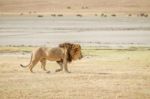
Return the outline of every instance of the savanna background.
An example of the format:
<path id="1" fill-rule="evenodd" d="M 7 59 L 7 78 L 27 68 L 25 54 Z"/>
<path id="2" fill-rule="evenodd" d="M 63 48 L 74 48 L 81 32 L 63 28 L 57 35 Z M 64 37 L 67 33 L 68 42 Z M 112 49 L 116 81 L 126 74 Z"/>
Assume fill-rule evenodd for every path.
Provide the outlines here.
<path id="1" fill-rule="evenodd" d="M 73 99 L 144 99 L 150 99 L 150 26 L 150 0 L 0 0 L 0 99 Z M 39 63 L 34 69 L 34 73 L 30 73 L 28 68 L 24 69 L 19 66 L 21 64 L 28 64 L 30 60 L 30 55 L 32 50 L 40 46 L 53 47 L 59 46 L 57 45 L 64 42 L 79 43 L 82 47 L 83 59 L 72 62 L 68 67 L 71 72 L 70 74 L 63 72 L 56 73 L 55 70 L 60 67 L 54 62 L 47 62 L 46 68 L 52 72 L 50 73 L 45 73 L 41 68 Z"/>

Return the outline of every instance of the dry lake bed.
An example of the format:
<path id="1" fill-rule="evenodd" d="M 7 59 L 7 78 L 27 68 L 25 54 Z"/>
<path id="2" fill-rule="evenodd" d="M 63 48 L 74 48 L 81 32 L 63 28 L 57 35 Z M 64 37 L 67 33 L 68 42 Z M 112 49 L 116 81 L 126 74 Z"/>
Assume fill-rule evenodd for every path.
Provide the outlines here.
<path id="1" fill-rule="evenodd" d="M 45 45 L 50 46 L 58 44 L 62 42 L 70 42 L 79 43 L 83 45 L 84 46 L 118 46 L 133 45 L 144 46 L 149 46 L 150 44 L 150 18 L 136 17 L 106 17 L 106 18 L 98 16 L 96 17 L 53 17 L 49 16 L 41 17 L 31 16 L 33 17 L 27 16 L 17 16 L 19 17 L 11 16 L 1 16 L 0 19 L 0 45 L 37 45 Z"/>

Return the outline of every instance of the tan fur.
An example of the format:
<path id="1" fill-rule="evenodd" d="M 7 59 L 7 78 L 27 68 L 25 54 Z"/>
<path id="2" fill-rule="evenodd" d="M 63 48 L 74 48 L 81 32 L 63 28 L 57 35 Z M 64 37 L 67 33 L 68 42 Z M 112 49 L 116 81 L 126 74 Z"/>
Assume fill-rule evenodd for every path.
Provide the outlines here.
<path id="1" fill-rule="evenodd" d="M 25 67 L 29 67 L 30 71 L 33 72 L 33 70 L 32 70 L 35 65 L 40 61 L 41 63 L 41 68 L 45 71 L 47 71 L 45 67 L 46 66 L 46 62 L 47 60 L 51 61 L 55 61 L 59 64 L 60 68 L 61 69 L 57 69 L 56 72 L 62 71 L 64 66 L 65 71 L 69 73 L 67 65 L 67 63 L 72 61 L 73 60 L 81 59 L 82 58 L 81 47 L 79 44 L 63 43 L 58 46 L 60 47 L 53 48 L 49 49 L 51 48 L 43 47 L 37 48 L 37 49 L 33 51 L 31 57 L 30 62 L 27 66 L 23 66 L 22 64 L 19 66 Z"/>

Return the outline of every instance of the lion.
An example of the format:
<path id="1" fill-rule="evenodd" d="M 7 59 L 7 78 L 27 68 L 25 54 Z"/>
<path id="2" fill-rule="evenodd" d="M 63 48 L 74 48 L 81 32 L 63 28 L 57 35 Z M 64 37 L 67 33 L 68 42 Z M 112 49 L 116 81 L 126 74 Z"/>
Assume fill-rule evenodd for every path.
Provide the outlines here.
<path id="1" fill-rule="evenodd" d="M 49 72 L 51 71 L 47 71 L 45 65 L 46 67 L 46 62 L 47 60 L 51 61 L 55 61 L 59 64 L 60 68 L 58 70 L 57 68 L 55 72 L 59 72 L 63 70 L 64 67 L 65 72 L 70 73 L 70 70 L 69 72 L 67 64 L 72 62 L 72 60 L 75 60 L 80 59 L 84 56 L 82 56 L 81 47 L 79 44 L 65 43 L 61 43 L 63 44 L 59 44 L 59 46 L 54 48 L 40 47 L 35 50 L 32 51 L 30 62 L 29 64 L 25 66 L 21 64 L 19 65 L 22 67 L 29 67 L 31 73 L 32 72 L 33 74 L 33 68 L 40 60 L 41 64 L 41 68 L 45 71 Z"/>

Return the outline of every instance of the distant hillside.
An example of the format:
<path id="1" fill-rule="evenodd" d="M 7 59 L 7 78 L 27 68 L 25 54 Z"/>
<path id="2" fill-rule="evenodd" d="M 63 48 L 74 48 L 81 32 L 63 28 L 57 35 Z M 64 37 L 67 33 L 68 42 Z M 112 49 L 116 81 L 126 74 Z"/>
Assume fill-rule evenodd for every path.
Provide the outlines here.
<path id="1" fill-rule="evenodd" d="M 42 13 L 48 14 L 55 13 L 64 13 L 68 14 L 79 13 L 85 14 L 83 13 L 89 13 L 89 14 L 105 12 L 110 13 L 139 13 L 143 12 L 150 13 L 150 0 L 0 0 L 0 13 L 24 13 L 29 14 Z"/>

